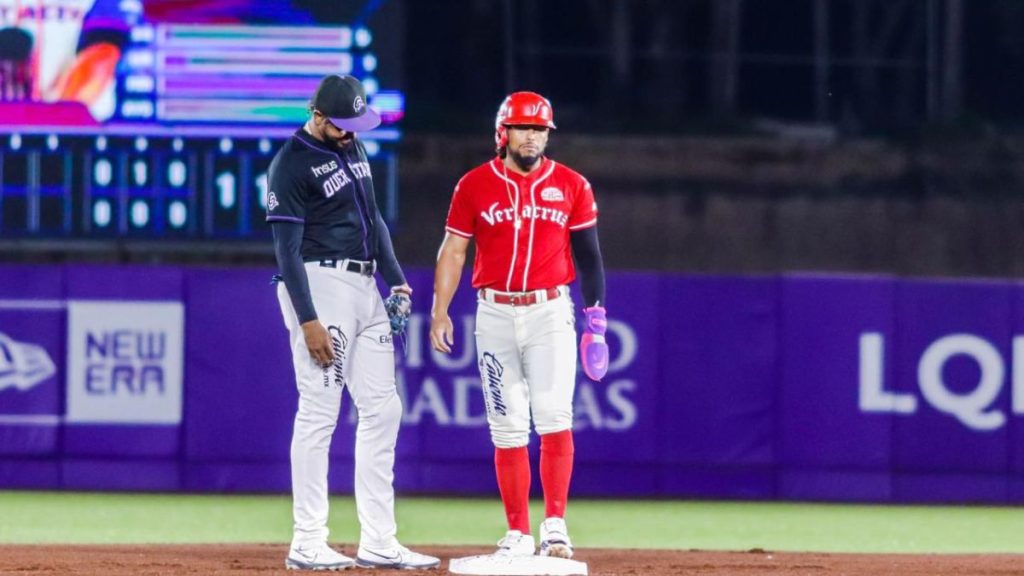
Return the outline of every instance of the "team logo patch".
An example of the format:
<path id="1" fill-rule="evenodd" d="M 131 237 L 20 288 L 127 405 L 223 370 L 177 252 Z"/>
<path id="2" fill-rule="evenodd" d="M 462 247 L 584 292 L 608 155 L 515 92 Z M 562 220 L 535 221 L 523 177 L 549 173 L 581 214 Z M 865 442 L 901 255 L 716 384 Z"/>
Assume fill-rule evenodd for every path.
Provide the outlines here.
<path id="1" fill-rule="evenodd" d="M 353 110 L 358 113 L 366 106 L 361 96 L 356 96 L 353 102 Z"/>
<path id="2" fill-rule="evenodd" d="M 278 199 L 277 201 L 276 194 L 272 191 L 268 194 L 267 203 L 268 210 L 273 211 L 279 204 Z"/>
<path id="3" fill-rule="evenodd" d="M 563 192 L 559 189 L 553 187 L 549 187 L 541 190 L 541 196 L 542 200 L 552 202 L 560 201 L 564 201 L 564 196 Z"/>
<path id="4" fill-rule="evenodd" d="M 502 377 L 504 369 L 499 360 L 495 357 L 493 353 L 487 352 L 482 355 L 479 363 L 481 375 L 484 381 L 485 397 L 485 405 L 486 409 L 489 414 L 498 414 L 503 416 L 507 415 L 507 409 L 504 403 L 502 388 L 503 388 Z"/>
<path id="5" fill-rule="evenodd" d="M 27 390 L 46 380 L 55 374 L 55 366 L 45 348 L 34 344 L 18 342 L 0 332 L 0 392 L 6 388 L 14 388 L 20 390 Z"/>

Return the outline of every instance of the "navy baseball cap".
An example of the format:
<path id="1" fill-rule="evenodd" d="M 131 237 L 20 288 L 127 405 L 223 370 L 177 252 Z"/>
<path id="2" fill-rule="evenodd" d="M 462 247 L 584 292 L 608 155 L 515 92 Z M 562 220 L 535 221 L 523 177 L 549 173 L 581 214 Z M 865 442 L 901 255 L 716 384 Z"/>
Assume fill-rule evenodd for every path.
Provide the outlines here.
<path id="1" fill-rule="evenodd" d="M 312 107 L 328 118 L 337 127 L 348 132 L 362 132 L 374 129 L 381 124 L 380 115 L 368 106 L 365 90 L 360 81 L 351 75 L 330 75 L 323 78 L 313 98 Z"/>

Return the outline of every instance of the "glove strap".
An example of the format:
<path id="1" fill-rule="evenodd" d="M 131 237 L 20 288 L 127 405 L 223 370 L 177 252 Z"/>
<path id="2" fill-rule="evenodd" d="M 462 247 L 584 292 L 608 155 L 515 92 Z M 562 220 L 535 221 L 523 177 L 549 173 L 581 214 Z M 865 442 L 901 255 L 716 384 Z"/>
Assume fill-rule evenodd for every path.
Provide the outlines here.
<path id="1" fill-rule="evenodd" d="M 583 309 L 586 324 L 585 329 L 589 332 L 603 335 L 606 331 L 607 327 L 606 313 L 605 308 L 598 306 L 594 306 Z"/>

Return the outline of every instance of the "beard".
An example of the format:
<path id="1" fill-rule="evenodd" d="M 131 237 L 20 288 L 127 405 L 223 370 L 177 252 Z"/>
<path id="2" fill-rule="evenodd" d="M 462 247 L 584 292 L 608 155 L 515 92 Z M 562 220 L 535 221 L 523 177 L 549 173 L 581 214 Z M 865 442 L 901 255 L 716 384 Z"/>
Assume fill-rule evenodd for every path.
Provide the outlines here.
<path id="1" fill-rule="evenodd" d="M 524 171 L 530 171 L 539 161 L 541 157 L 541 154 L 531 155 L 524 155 L 520 154 L 516 151 L 509 150 L 509 154 L 517 166 Z"/>
<path id="2" fill-rule="evenodd" d="M 337 138 L 331 138 L 337 148 L 346 149 L 351 146 L 354 141 L 354 133 L 350 132 L 346 132 L 343 137 Z"/>

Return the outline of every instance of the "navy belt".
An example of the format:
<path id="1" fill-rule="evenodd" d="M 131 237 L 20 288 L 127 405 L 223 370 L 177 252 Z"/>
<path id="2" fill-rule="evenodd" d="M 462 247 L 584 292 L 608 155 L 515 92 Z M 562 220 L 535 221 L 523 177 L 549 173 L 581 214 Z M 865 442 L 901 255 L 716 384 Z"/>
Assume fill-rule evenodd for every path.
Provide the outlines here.
<path id="1" fill-rule="evenodd" d="M 362 261 L 347 259 L 322 259 L 318 261 L 319 266 L 330 268 L 337 268 L 351 272 L 357 273 L 366 276 L 373 276 L 376 269 L 375 261 Z"/>

